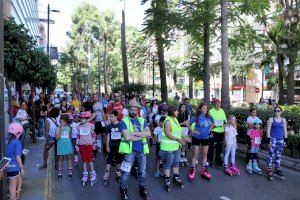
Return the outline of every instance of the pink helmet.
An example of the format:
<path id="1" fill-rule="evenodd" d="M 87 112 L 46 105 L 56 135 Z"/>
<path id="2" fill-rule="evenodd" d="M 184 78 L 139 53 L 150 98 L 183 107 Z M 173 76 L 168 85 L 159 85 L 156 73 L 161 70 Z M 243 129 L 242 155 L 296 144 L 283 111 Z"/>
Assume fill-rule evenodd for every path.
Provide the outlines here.
<path id="1" fill-rule="evenodd" d="M 90 118 L 91 116 L 89 112 L 81 112 L 80 114 L 80 118 Z"/>
<path id="2" fill-rule="evenodd" d="M 22 125 L 19 123 L 13 122 L 15 123 L 10 123 L 8 127 L 8 131 L 9 133 L 14 135 L 18 137 L 19 136 L 23 133 L 24 130 Z"/>

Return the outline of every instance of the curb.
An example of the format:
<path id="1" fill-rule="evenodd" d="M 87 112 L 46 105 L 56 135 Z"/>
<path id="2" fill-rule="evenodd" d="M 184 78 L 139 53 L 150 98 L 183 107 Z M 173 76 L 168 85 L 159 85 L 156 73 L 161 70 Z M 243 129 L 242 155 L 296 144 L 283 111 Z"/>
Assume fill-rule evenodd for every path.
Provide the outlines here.
<path id="1" fill-rule="evenodd" d="M 45 184 L 44 195 L 43 199 L 46 200 L 53 200 L 54 198 L 53 194 L 53 190 L 54 184 L 53 186 L 54 180 L 54 166 L 53 159 L 54 155 L 53 148 L 51 148 L 49 152 L 49 156 L 47 162 L 46 175 Z"/>
<path id="2" fill-rule="evenodd" d="M 287 156 L 282 156 L 281 161 L 281 166 L 285 168 L 290 169 L 295 171 L 300 172 L 300 159 L 297 159 L 291 158 Z M 246 152 L 247 148 L 246 145 L 240 144 L 238 144 L 238 145 L 237 153 L 241 154 L 239 155 L 245 157 Z M 269 153 L 268 152 L 264 150 L 260 150 L 258 153 L 259 158 L 264 161 L 267 162 L 269 155 Z"/>

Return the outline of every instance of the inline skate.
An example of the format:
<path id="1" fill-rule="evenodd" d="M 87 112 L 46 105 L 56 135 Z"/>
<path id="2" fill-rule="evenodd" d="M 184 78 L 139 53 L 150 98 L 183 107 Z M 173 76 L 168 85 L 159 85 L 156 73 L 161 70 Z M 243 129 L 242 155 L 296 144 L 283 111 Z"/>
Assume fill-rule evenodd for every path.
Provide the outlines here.
<path id="1" fill-rule="evenodd" d="M 267 169 L 267 177 L 271 182 L 273 179 L 273 175 L 274 177 L 272 170 L 273 169 Z"/>
<path id="2" fill-rule="evenodd" d="M 165 176 L 165 181 L 164 179 L 165 183 L 165 188 L 167 192 L 170 192 L 170 183 L 171 185 L 170 181 L 171 183 L 170 177 Z"/>
<path id="3" fill-rule="evenodd" d="M 108 170 L 106 170 L 103 177 L 103 182 L 104 186 L 107 186 L 109 182 L 110 171 Z"/>
<path id="4" fill-rule="evenodd" d="M 69 180 L 72 179 L 73 173 L 72 174 L 72 169 L 68 169 L 68 176 Z"/>
<path id="5" fill-rule="evenodd" d="M 240 170 L 235 166 L 237 165 L 233 164 L 232 165 L 230 168 L 230 170 L 234 173 L 232 174 L 239 175 L 240 175 Z"/>
<path id="6" fill-rule="evenodd" d="M 97 180 L 97 176 L 95 171 L 94 171 L 90 173 L 90 182 L 91 186 L 95 185 L 95 184 Z"/>
<path id="7" fill-rule="evenodd" d="M 82 179 L 81 178 L 83 186 L 85 186 L 85 185 L 88 180 L 88 172 L 83 172 Z"/>
<path id="8" fill-rule="evenodd" d="M 120 187 L 120 195 L 122 200 L 128 200 L 127 189 L 127 188 Z"/>
<path id="9" fill-rule="evenodd" d="M 195 167 L 191 167 L 190 170 L 188 177 L 190 182 L 192 182 L 195 178 L 196 172 L 196 168 Z"/>
<path id="10" fill-rule="evenodd" d="M 210 181 L 211 177 L 211 175 L 207 170 L 207 166 L 203 166 L 201 169 L 201 177 L 205 179 Z"/>
<path id="11" fill-rule="evenodd" d="M 230 176 L 232 176 L 234 173 L 231 169 L 230 167 L 226 166 L 225 167 L 225 173 Z"/>
<path id="12" fill-rule="evenodd" d="M 174 186 L 182 189 L 184 188 L 184 186 L 180 178 L 179 174 L 174 174 L 173 178 L 173 182 Z"/>
<path id="13" fill-rule="evenodd" d="M 144 200 L 150 200 L 148 193 L 145 186 L 139 186 L 139 193 Z"/>
<path id="14" fill-rule="evenodd" d="M 246 169 L 245 169 L 247 173 L 252 174 L 253 168 L 253 164 L 252 160 L 249 160 L 248 165 L 247 163 Z"/>
<path id="15" fill-rule="evenodd" d="M 285 180 L 285 177 L 281 170 L 277 168 L 275 168 L 274 177 L 278 178 L 282 180 Z"/>
<path id="16" fill-rule="evenodd" d="M 252 169 L 253 167 L 253 172 L 260 174 L 262 174 L 262 170 L 259 168 L 257 160 L 254 160 L 253 162 Z"/>
<path id="17" fill-rule="evenodd" d="M 59 181 L 62 180 L 62 175 L 63 173 L 61 169 L 59 169 L 57 175 Z"/>

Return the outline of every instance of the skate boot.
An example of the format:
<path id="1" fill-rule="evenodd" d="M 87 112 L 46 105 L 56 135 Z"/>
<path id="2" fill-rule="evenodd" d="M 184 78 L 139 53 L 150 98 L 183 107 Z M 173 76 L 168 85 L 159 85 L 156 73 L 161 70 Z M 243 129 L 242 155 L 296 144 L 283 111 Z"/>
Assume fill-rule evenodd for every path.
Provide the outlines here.
<path id="1" fill-rule="evenodd" d="M 78 155 L 75 155 L 74 158 L 74 165 L 77 166 L 79 161 L 79 159 Z"/>
<path id="2" fill-rule="evenodd" d="M 230 176 L 231 176 L 235 173 L 231 170 L 231 168 L 226 165 L 225 166 L 225 173 Z"/>
<path id="3" fill-rule="evenodd" d="M 207 170 L 207 166 L 202 166 L 201 171 L 201 177 L 207 180 L 210 180 L 211 179 L 211 175 Z"/>
<path id="4" fill-rule="evenodd" d="M 165 176 L 164 180 L 165 178 L 165 188 L 167 192 L 170 192 L 170 180 L 171 182 L 170 177 Z"/>
<path id="5" fill-rule="evenodd" d="M 234 173 L 232 174 L 239 175 L 240 175 L 240 170 L 235 166 L 237 165 L 233 164 L 232 165 L 230 168 L 230 170 Z"/>
<path id="6" fill-rule="evenodd" d="M 255 173 L 262 174 L 262 170 L 260 169 L 258 165 L 257 160 L 253 160 L 253 162 L 252 166 L 253 170 Z"/>
<path id="7" fill-rule="evenodd" d="M 184 186 L 182 182 L 181 181 L 179 174 L 174 174 L 173 178 L 173 182 L 174 186 L 182 189 L 183 187 L 184 189 Z"/>
<path id="8" fill-rule="evenodd" d="M 81 178 L 83 186 L 85 186 L 86 183 L 88 179 L 88 172 L 83 172 L 82 179 Z"/>
<path id="9" fill-rule="evenodd" d="M 120 187 L 120 192 L 121 200 L 128 200 L 127 189 L 128 188 L 124 188 Z"/>
<path id="10" fill-rule="evenodd" d="M 279 168 L 275 168 L 274 177 L 278 178 L 282 180 L 285 180 L 284 174 L 282 172 Z"/>
<path id="11" fill-rule="evenodd" d="M 68 169 L 68 175 L 69 181 L 72 177 L 72 169 Z"/>
<path id="12" fill-rule="evenodd" d="M 62 175 L 63 173 L 61 169 L 59 169 L 57 175 L 59 181 L 62 180 Z"/>
<path id="13" fill-rule="evenodd" d="M 95 171 L 94 171 L 90 173 L 90 183 L 92 187 L 96 182 L 97 180 L 97 176 Z"/>
<path id="14" fill-rule="evenodd" d="M 248 165 L 247 163 L 246 169 L 245 169 L 247 173 L 251 174 L 253 170 L 252 160 L 249 160 Z"/>
<path id="15" fill-rule="evenodd" d="M 191 167 L 190 169 L 189 176 L 188 177 L 190 182 L 192 182 L 195 178 L 196 172 L 196 168 L 195 167 Z"/>
<path id="16" fill-rule="evenodd" d="M 267 171 L 267 177 L 271 182 L 273 179 L 273 174 L 272 169 L 268 168 Z"/>
<path id="17" fill-rule="evenodd" d="M 149 200 L 150 199 L 147 191 L 145 186 L 139 186 L 139 193 L 144 200 Z"/>
<path id="18" fill-rule="evenodd" d="M 103 178 L 103 182 L 104 186 L 107 186 L 109 182 L 109 178 L 110 172 L 109 170 L 106 170 L 104 175 Z"/>
<path id="19" fill-rule="evenodd" d="M 118 181 L 119 182 L 121 177 L 121 173 L 120 169 L 116 169 L 116 181 Z"/>

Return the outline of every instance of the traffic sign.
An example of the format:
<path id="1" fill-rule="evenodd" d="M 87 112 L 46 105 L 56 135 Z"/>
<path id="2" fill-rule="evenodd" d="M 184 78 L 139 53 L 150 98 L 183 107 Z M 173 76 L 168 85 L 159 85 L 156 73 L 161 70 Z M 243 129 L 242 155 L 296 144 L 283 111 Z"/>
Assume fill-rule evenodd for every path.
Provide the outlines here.
<path id="1" fill-rule="evenodd" d="M 260 89 L 259 88 L 255 88 L 255 92 L 258 93 L 260 92 Z"/>

